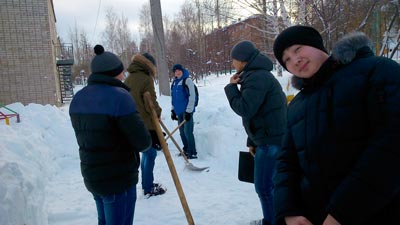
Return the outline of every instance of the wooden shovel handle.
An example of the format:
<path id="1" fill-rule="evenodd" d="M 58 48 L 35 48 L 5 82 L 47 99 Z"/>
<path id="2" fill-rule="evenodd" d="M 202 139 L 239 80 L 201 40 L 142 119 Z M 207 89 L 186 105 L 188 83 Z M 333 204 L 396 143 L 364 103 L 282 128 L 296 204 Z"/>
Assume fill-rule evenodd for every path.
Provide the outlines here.
<path id="1" fill-rule="evenodd" d="M 168 133 L 168 137 L 164 140 L 168 140 L 168 138 L 172 137 L 173 134 L 187 121 L 185 120 L 184 120 L 177 126 L 179 127 L 176 127 L 169 135 Z M 165 131 L 164 127 L 165 127 L 163 123 L 162 122 L 161 120 L 160 123 L 163 127 L 163 128 Z"/>
<path id="2" fill-rule="evenodd" d="M 169 169 L 171 174 L 182 205 L 187 221 L 189 225 L 194 225 L 194 221 L 191 214 L 189 207 L 184 194 L 183 189 L 180 182 L 169 150 L 165 140 L 161 129 L 159 120 L 153 103 L 151 99 L 151 96 L 149 92 L 145 92 L 143 95 L 145 104 L 151 109 L 151 114 L 153 123 L 155 127 L 157 135 L 160 141 Z"/>

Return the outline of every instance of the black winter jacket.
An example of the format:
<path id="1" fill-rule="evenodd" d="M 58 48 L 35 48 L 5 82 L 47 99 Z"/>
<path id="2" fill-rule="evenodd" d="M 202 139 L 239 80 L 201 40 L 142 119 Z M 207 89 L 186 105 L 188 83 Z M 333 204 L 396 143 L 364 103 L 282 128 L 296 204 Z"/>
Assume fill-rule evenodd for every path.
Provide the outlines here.
<path id="1" fill-rule="evenodd" d="M 228 84 L 225 88 L 225 92 L 230 105 L 235 113 L 242 117 L 242 122 L 248 136 L 247 141 L 247 146 L 251 146 L 256 147 L 260 145 L 281 145 L 281 142 L 286 124 L 286 98 L 281 86 L 275 77 L 271 74 L 272 66 L 272 62 L 265 56 L 257 51 L 248 62 L 240 75 L 240 92 L 236 84 Z"/>
<path id="2" fill-rule="evenodd" d="M 284 216 L 305 216 L 315 225 L 321 225 L 329 213 L 342 225 L 400 225 L 400 148 L 398 144 L 400 137 L 400 66 L 389 58 L 375 57 L 369 47 L 370 42 L 366 36 L 360 33 L 355 33 L 338 42 L 334 49 L 333 54 L 312 78 L 302 80 L 302 89 L 291 102 L 288 108 L 288 124 L 283 141 L 283 145 L 278 157 L 274 196 L 276 216 L 278 224 L 284 224 Z"/>
<path id="3" fill-rule="evenodd" d="M 69 112 L 79 147 L 79 151 L 81 162 L 81 172 L 83 176 L 86 187 L 90 192 L 100 195 L 118 194 L 130 188 L 138 182 L 138 169 L 140 162 L 139 152 L 145 150 L 151 146 L 151 138 L 137 110 L 133 99 L 128 91 L 128 87 L 118 80 L 109 76 L 96 74 L 92 74 L 88 80 L 88 85 L 77 93 L 71 102 Z"/>

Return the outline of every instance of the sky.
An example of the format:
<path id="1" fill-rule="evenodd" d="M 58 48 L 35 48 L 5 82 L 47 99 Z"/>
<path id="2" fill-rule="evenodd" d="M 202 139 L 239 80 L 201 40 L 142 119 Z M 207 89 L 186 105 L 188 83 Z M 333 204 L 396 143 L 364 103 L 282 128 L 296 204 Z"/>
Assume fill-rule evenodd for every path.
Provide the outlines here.
<path id="1" fill-rule="evenodd" d="M 149 2 L 149 0 L 68 0 L 53 0 L 56 17 L 56 25 L 58 34 L 65 40 L 68 40 L 69 30 L 75 27 L 75 23 L 87 32 L 90 42 L 99 41 L 101 40 L 100 36 L 105 27 L 105 9 L 112 6 L 117 15 L 122 14 L 129 19 L 129 27 L 132 33 L 134 40 L 138 41 L 139 37 L 138 33 L 139 19 L 139 14 L 143 5 Z M 172 18 L 178 13 L 185 0 L 160 0 L 162 13 Z M 97 18 L 97 24 L 96 25 L 96 17 Z"/>
<path id="2" fill-rule="evenodd" d="M 57 225 L 86 225 L 97 224 L 97 214 L 93 197 L 86 189 L 80 172 L 78 147 L 68 112 L 69 104 L 60 107 L 32 103 L 25 106 L 18 102 L 6 106 L 20 114 L 21 123 L 17 123 L 15 116 L 10 119 L 10 125 L 6 125 L 4 119 L 0 121 L 0 225 L 24 224 Z M 181 184 L 194 221 L 196 225 L 243 225 L 262 218 L 261 206 L 252 184 L 240 182 L 237 178 L 239 151 L 247 151 L 246 142 L 247 137 L 241 122 L 241 118 L 231 110 L 223 89 L 229 82 L 230 75 L 211 75 L 197 84 L 200 97 L 199 104 L 194 115 L 195 126 L 194 133 L 199 158 L 190 162 L 197 167 L 210 166 L 208 171 L 197 172 L 186 169 L 183 158 L 176 156 L 179 152 L 170 139 L 167 143 Z M 188 224 L 163 153 L 158 151 L 154 172 L 155 182 L 161 183 L 168 191 L 163 195 L 145 198 L 141 189 L 140 178 L 137 187 L 137 199 L 134 220 L 134 225 L 184 225 Z M 177 127 L 177 122 L 170 119 L 170 96 L 159 96 L 158 101 L 163 110 L 161 118 L 170 131 Z M 286 94 L 295 94 L 295 89 L 287 87 L 290 75 L 284 71 L 284 76 L 278 78 Z M 182 148 L 178 132 L 173 135 Z M 83 87 L 75 86 L 75 92 Z"/>

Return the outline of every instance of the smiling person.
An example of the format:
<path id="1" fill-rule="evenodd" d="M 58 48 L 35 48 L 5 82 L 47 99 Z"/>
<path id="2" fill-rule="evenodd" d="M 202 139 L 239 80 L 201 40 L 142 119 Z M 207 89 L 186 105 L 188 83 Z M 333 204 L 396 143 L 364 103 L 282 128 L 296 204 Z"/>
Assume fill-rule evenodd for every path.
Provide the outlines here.
<path id="1" fill-rule="evenodd" d="M 400 65 L 387 58 L 375 56 L 371 49 L 371 42 L 362 32 L 349 33 L 335 44 L 332 55 L 328 55 L 319 32 L 311 27 L 298 25 L 288 28 L 278 35 L 274 44 L 274 54 L 279 63 L 293 75 L 292 84 L 301 90 L 288 106 L 288 125 L 283 139 L 282 148 L 277 157 L 277 173 L 274 181 L 275 185 L 274 198 L 277 224 L 298 225 L 324 225 L 343 224 L 360 225 L 399 224 L 400 204 L 400 150 L 397 143 L 400 138 Z"/>

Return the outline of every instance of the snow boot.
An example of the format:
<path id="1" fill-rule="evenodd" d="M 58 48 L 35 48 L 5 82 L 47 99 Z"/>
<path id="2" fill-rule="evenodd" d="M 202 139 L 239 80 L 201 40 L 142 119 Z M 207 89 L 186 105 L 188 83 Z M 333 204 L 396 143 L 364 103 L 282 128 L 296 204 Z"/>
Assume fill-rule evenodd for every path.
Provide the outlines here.
<path id="1" fill-rule="evenodd" d="M 162 185 L 155 183 L 153 186 L 152 190 L 149 192 L 144 192 L 145 197 L 148 198 L 152 197 L 153 196 L 161 195 L 165 193 L 167 189 L 160 186 Z"/>

